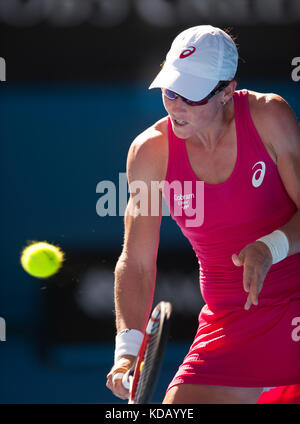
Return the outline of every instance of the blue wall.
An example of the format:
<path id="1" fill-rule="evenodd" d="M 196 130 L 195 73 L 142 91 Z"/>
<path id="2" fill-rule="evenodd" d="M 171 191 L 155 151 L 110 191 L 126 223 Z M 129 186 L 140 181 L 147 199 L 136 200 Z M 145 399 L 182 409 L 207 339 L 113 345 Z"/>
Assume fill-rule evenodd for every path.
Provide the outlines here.
<path id="1" fill-rule="evenodd" d="M 31 282 L 19 266 L 20 252 L 29 240 L 46 240 L 60 245 L 65 249 L 106 251 L 110 249 L 120 251 L 123 235 L 123 217 L 99 217 L 96 212 L 96 203 L 100 195 L 96 193 L 96 184 L 103 180 L 111 180 L 117 185 L 120 172 L 125 172 L 126 158 L 129 145 L 136 135 L 165 114 L 158 89 L 148 92 L 146 85 L 139 84 L 116 85 L 33 85 L 29 86 L 2 84 L 0 104 L 1 120 L 1 194 L 2 274 L 0 315 L 12 318 L 24 318 L 22 311 L 31 316 L 30 298 L 28 303 L 24 301 L 31 292 Z M 299 118 L 300 114 L 300 97 L 298 83 L 290 82 L 253 80 L 240 82 L 238 88 L 247 88 L 265 92 L 276 92 L 286 98 Z M 164 218 L 161 235 L 161 249 L 176 244 L 180 247 L 188 245 L 170 218 Z M 23 300 L 19 308 L 12 307 L 19 299 Z"/>
<path id="2" fill-rule="evenodd" d="M 117 184 L 120 172 L 125 172 L 126 157 L 129 145 L 136 135 L 165 114 L 158 91 L 149 93 L 144 85 L 34 85 L 29 86 L 2 84 L 0 101 L 1 131 L 1 228 L 2 241 L 0 304 L 0 315 L 6 319 L 9 345 L 9 337 L 21 327 L 29 327 L 38 319 L 40 286 L 21 269 L 19 262 L 20 252 L 29 240 L 45 240 L 60 245 L 63 249 L 95 251 L 120 251 L 123 237 L 123 217 L 99 217 L 96 213 L 96 203 L 99 197 L 96 191 L 97 182 L 109 179 Z M 239 82 L 239 88 L 247 88 L 264 92 L 275 92 L 283 96 L 291 105 L 299 120 L 300 114 L 299 86 L 293 82 L 252 80 Z M 189 246 L 171 219 L 165 217 L 161 234 L 161 250 L 176 245 L 180 248 Z M 20 395 L 12 391 L 10 401 L 20 399 Z M 6 370 L 13 366 L 6 357 Z M 0 343 L 0 354 L 4 354 L 4 344 Z"/>

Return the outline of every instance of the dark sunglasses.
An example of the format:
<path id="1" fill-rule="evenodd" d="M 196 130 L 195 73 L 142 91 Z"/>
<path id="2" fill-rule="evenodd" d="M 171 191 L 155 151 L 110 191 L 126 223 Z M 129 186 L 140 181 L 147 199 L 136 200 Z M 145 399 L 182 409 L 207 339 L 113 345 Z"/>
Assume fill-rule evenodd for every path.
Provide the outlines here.
<path id="1" fill-rule="evenodd" d="M 164 96 L 171 100 L 174 100 L 179 97 L 186 103 L 191 106 L 198 106 L 207 104 L 209 99 L 223 90 L 229 83 L 230 82 L 223 82 L 213 90 L 203 99 L 199 101 L 193 101 L 186 98 L 168 89 L 162 88 L 162 92 Z"/>

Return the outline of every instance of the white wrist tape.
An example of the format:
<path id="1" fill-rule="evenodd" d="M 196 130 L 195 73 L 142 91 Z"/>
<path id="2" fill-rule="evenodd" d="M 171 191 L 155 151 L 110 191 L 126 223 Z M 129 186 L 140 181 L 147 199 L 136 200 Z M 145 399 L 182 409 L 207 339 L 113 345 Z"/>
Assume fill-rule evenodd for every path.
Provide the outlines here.
<path id="1" fill-rule="evenodd" d="M 144 336 L 142 332 L 138 330 L 133 329 L 127 330 L 122 331 L 118 333 L 115 339 L 115 354 L 114 356 L 115 364 L 119 357 L 125 355 L 130 355 L 137 356 Z"/>
<path id="2" fill-rule="evenodd" d="M 272 233 L 258 239 L 257 241 L 260 241 L 266 244 L 269 248 L 270 249 L 273 260 L 273 264 L 274 264 L 286 258 L 288 254 L 289 250 L 289 242 L 287 237 L 284 232 L 280 231 L 281 230 L 277 230 Z"/>

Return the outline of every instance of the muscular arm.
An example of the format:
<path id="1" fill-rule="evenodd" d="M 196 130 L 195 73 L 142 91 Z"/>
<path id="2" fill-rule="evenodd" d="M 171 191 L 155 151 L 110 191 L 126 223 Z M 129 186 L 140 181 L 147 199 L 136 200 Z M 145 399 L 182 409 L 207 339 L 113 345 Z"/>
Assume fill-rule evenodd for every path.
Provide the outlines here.
<path id="1" fill-rule="evenodd" d="M 137 329 L 143 332 L 151 308 L 156 276 L 156 260 L 159 238 L 159 232 L 161 216 L 155 217 L 133 216 L 137 212 L 138 206 L 134 205 L 133 195 L 131 195 L 129 201 L 126 211 L 125 218 L 125 237 L 123 250 L 116 266 L 115 273 L 115 294 L 116 326 L 118 332 L 126 328 L 133 329 Z"/>
<path id="2" fill-rule="evenodd" d="M 274 123 L 270 128 L 269 136 L 274 150 L 276 154 L 278 171 L 282 181 L 290 197 L 294 202 L 298 209 L 290 221 L 280 228 L 284 232 L 288 238 L 290 247 L 289 252 L 289 256 L 300 252 L 300 126 L 289 106 L 281 97 L 274 95 L 270 101 L 272 104 L 270 108 L 274 118 Z"/>
<path id="3" fill-rule="evenodd" d="M 132 145 L 129 151 L 127 163 L 127 175 L 130 193 L 130 197 L 125 214 L 125 232 L 123 249 L 115 270 L 115 291 L 116 325 L 118 332 L 126 328 L 134 328 L 144 332 L 146 323 L 152 304 L 156 273 L 156 262 L 159 239 L 159 233 L 161 221 L 162 194 L 159 192 L 157 197 L 151 197 L 151 182 L 156 181 L 161 181 L 164 177 L 165 168 L 162 135 L 154 131 L 150 134 L 142 134 Z M 157 216 L 152 216 L 151 211 L 154 202 L 159 202 L 156 206 Z"/>
<path id="4" fill-rule="evenodd" d="M 144 332 L 146 324 L 152 305 L 156 274 L 156 263 L 162 211 L 162 195 L 159 191 L 156 196 L 151 196 L 151 185 L 153 181 L 162 181 L 165 176 L 167 160 L 167 140 L 164 133 L 160 131 L 161 124 L 142 133 L 132 144 L 129 150 L 127 164 L 127 176 L 129 185 L 130 195 L 125 214 L 125 229 L 123 249 L 115 269 L 115 290 L 114 288 L 117 333 L 124 329 L 136 329 Z M 112 383 L 112 376 L 117 373 L 124 373 L 129 368 L 134 358 L 129 355 L 124 355 L 114 366 L 108 376 L 107 386 L 118 396 L 125 399 L 127 392 L 122 386 L 119 379 Z M 154 205 L 157 214 L 150 213 Z"/>

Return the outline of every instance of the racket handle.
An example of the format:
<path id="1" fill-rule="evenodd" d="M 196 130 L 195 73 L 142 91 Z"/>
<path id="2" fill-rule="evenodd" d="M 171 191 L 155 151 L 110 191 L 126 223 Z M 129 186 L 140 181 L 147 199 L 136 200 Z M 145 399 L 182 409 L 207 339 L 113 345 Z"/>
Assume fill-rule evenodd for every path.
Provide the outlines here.
<path id="1" fill-rule="evenodd" d="M 124 387 L 128 390 L 130 390 L 131 386 L 131 382 L 133 377 L 133 371 L 134 370 L 130 369 L 123 375 L 122 379 L 122 383 Z"/>

